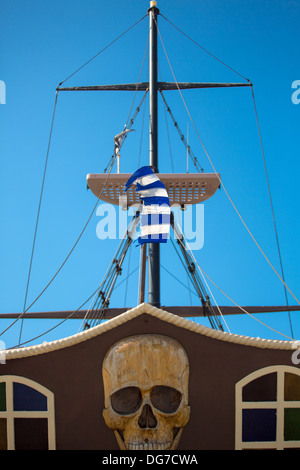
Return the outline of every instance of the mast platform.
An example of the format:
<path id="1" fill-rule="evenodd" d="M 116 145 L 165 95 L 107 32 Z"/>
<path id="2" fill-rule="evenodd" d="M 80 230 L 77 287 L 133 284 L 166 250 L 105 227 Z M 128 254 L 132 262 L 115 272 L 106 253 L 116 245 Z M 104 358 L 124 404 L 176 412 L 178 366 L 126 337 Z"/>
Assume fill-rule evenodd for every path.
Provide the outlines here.
<path id="1" fill-rule="evenodd" d="M 170 205 L 176 204 L 181 206 L 198 204 L 212 197 L 220 186 L 220 175 L 213 173 L 181 173 L 171 174 L 159 174 L 159 178 L 165 186 L 168 193 Z M 140 204 L 139 196 L 134 187 L 130 188 L 125 195 L 123 189 L 127 181 L 131 175 L 130 173 L 118 173 L 109 175 L 105 174 L 87 174 L 87 185 L 96 197 L 108 203 L 116 205 L 124 205 L 124 196 L 127 197 L 127 208 L 135 204 Z"/>

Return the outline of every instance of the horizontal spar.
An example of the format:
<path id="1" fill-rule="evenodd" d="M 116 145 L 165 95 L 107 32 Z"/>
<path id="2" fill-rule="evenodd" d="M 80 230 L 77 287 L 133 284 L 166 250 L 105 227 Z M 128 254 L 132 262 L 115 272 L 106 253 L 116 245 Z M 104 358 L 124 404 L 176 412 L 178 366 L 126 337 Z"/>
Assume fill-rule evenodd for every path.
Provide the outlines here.
<path id="1" fill-rule="evenodd" d="M 145 91 L 149 89 L 149 82 L 143 82 L 141 83 L 124 84 L 106 85 L 87 86 L 67 87 L 57 87 L 57 91 Z M 165 90 L 191 89 L 204 88 L 218 88 L 235 87 L 239 87 L 252 86 L 252 83 L 207 83 L 209 82 L 200 83 L 194 82 L 196 83 L 183 82 L 177 83 L 161 82 L 157 82 L 158 89 L 162 91 Z"/>
<path id="2" fill-rule="evenodd" d="M 235 306 L 222 306 L 218 308 L 213 306 L 214 314 L 219 316 L 219 308 L 223 315 L 228 315 L 243 314 L 242 308 L 247 312 L 252 314 L 265 313 L 275 313 L 291 311 L 300 311 L 300 306 L 248 306 L 239 308 Z M 69 317 L 72 319 L 81 319 L 85 318 L 87 311 L 85 310 L 80 310 L 75 312 L 69 311 L 36 312 L 30 313 L 28 312 L 22 316 L 23 319 L 65 319 Z M 163 306 L 161 309 L 182 317 L 200 317 L 205 316 L 203 310 L 203 306 Z M 105 310 L 104 319 L 111 319 L 131 309 L 129 308 L 109 308 Z M 16 313 L 0 313 L 0 319 L 13 319 L 17 318 L 22 314 Z M 102 316 L 101 314 L 101 310 L 97 311 L 99 312 L 89 311 L 90 314 L 95 313 L 95 318 Z"/>

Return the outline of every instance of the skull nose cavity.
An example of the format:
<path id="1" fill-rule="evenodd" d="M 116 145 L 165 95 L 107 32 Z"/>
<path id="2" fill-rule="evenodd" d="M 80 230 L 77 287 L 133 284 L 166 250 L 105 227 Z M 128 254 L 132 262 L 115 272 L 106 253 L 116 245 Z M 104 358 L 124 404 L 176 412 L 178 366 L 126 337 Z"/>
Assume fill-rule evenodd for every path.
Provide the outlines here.
<path id="1" fill-rule="evenodd" d="M 141 429 L 149 428 L 154 429 L 157 425 L 157 421 L 154 415 L 150 406 L 151 405 L 145 404 L 144 406 L 141 414 L 138 421 L 138 424 Z"/>

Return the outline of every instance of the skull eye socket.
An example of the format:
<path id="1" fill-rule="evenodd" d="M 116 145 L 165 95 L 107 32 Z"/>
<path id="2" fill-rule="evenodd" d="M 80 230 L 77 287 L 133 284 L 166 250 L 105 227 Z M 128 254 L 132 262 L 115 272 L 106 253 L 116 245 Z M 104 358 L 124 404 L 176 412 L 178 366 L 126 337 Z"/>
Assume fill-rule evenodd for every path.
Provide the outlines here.
<path id="1" fill-rule="evenodd" d="M 115 412 L 121 415 L 127 415 L 135 413 L 140 407 L 142 402 L 142 396 L 140 390 L 136 387 L 125 387 L 113 393 L 110 398 L 112 407 Z"/>
<path id="2" fill-rule="evenodd" d="M 175 389 L 167 386 L 154 386 L 151 392 L 151 402 L 156 409 L 165 413 L 175 413 L 179 407 L 181 402 L 182 394 Z"/>

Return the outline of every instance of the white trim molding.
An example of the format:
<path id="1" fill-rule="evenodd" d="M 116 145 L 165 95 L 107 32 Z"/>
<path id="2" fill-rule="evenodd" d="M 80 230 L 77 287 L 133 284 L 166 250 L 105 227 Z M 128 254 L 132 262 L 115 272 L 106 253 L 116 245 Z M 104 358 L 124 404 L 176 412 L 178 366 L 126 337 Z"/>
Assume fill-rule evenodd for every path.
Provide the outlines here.
<path id="1" fill-rule="evenodd" d="M 263 339 L 227 333 L 204 326 L 187 319 L 163 310 L 147 303 L 143 303 L 134 308 L 130 309 L 114 318 L 106 321 L 90 329 L 65 338 L 50 342 L 45 342 L 39 345 L 6 350 L 6 360 L 27 357 L 42 354 L 53 351 L 72 346 L 104 333 L 133 319 L 143 314 L 147 314 L 174 325 L 196 333 L 222 341 L 248 346 L 271 349 L 294 350 L 300 347 L 300 343 L 293 341 L 286 341 Z"/>

